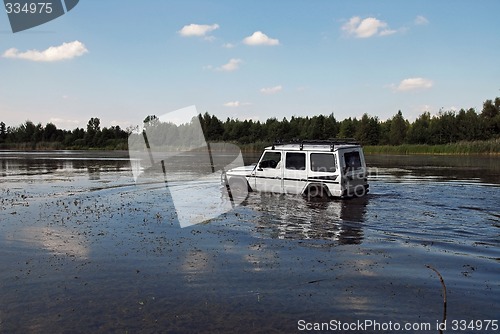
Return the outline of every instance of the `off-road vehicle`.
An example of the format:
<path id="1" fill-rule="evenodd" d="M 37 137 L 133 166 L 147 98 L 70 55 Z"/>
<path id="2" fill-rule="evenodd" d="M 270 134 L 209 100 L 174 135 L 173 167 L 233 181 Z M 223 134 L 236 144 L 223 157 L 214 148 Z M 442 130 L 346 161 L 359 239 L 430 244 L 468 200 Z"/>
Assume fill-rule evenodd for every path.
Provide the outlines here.
<path id="1" fill-rule="evenodd" d="M 256 165 L 234 168 L 224 173 L 223 178 L 224 182 L 229 185 L 232 192 L 237 194 L 239 189 L 244 194 L 250 191 L 297 194 L 301 194 L 310 197 L 344 197 L 363 196 L 368 192 L 367 171 L 362 147 L 357 141 L 345 139 L 334 139 L 323 141 L 308 140 L 310 141 L 277 142 L 265 149 Z"/>

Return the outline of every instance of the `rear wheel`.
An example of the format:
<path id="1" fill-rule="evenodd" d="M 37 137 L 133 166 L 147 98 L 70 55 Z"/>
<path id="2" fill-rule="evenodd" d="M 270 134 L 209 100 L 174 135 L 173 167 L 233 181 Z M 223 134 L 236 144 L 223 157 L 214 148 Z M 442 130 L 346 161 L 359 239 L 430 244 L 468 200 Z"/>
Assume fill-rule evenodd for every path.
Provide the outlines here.
<path id="1" fill-rule="evenodd" d="M 307 188 L 304 194 L 305 194 L 308 199 L 315 198 L 327 198 L 329 197 L 329 193 L 325 186 L 321 184 L 310 184 Z"/>
<path id="2" fill-rule="evenodd" d="M 368 191 L 366 186 L 362 185 L 357 185 L 354 189 L 354 196 L 357 197 L 361 197 L 365 195 Z"/>

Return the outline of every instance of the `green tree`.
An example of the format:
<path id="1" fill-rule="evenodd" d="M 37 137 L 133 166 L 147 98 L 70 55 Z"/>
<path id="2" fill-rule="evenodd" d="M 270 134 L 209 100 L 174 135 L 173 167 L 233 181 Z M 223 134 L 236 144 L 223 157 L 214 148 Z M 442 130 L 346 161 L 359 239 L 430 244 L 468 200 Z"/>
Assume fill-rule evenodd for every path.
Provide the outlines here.
<path id="1" fill-rule="evenodd" d="M 301 119 L 294 116 L 293 115 L 290 119 L 289 124 L 289 137 L 291 140 L 295 139 L 299 139 L 301 130 L 300 132 L 301 127 L 300 125 Z"/>
<path id="2" fill-rule="evenodd" d="M 317 140 L 323 139 L 327 139 L 326 136 L 327 136 L 324 130 L 324 125 L 325 117 L 322 115 L 318 115 L 320 116 L 315 116 L 310 119 L 308 130 L 309 138 L 306 139 L 310 139 Z"/>
<path id="3" fill-rule="evenodd" d="M 483 104 L 483 108 L 480 116 L 483 120 L 487 138 L 488 137 L 495 137 L 500 135 L 500 98 L 497 97 L 494 104 L 492 100 L 486 100 Z"/>
<path id="4" fill-rule="evenodd" d="M 431 119 L 430 130 L 432 139 L 431 144 L 442 144 L 451 143 L 456 141 L 458 137 L 458 129 L 457 122 L 454 111 L 440 111 L 437 116 Z"/>
<path id="5" fill-rule="evenodd" d="M 0 143 L 1 143 L 5 142 L 7 134 L 6 124 L 4 122 L 0 122 Z"/>
<path id="6" fill-rule="evenodd" d="M 155 115 L 148 115 L 143 121 L 145 127 L 150 127 L 157 126 L 160 122 L 159 118 Z"/>
<path id="7" fill-rule="evenodd" d="M 355 117 L 354 120 L 349 117 L 348 119 L 344 119 L 340 124 L 340 128 L 339 135 L 342 138 L 354 138 L 356 135 L 356 129 L 357 121 Z"/>
<path id="8" fill-rule="evenodd" d="M 93 117 L 88 121 L 87 126 L 87 130 L 85 136 L 85 143 L 90 146 L 95 146 L 97 140 L 100 133 L 100 119 L 96 117 L 95 118 Z"/>
<path id="9" fill-rule="evenodd" d="M 380 123 L 380 133 L 379 144 L 384 145 L 389 145 L 390 143 L 390 132 L 392 119 L 389 119 L 385 121 Z"/>
<path id="10" fill-rule="evenodd" d="M 403 116 L 400 109 L 397 114 L 393 117 L 390 123 L 389 140 L 390 145 L 401 145 L 404 141 L 406 137 L 407 131 L 407 125 L 406 121 Z"/>
<path id="11" fill-rule="evenodd" d="M 496 97 L 495 103 L 494 105 L 492 100 L 486 100 L 483 104 L 483 108 L 480 116 L 486 119 L 491 119 L 495 117 L 499 114 L 500 99 Z"/>
<path id="12" fill-rule="evenodd" d="M 355 138 L 365 145 L 377 145 L 379 141 L 380 135 L 380 126 L 377 117 L 372 117 L 365 113 L 362 117 L 356 130 L 356 136 Z"/>
<path id="13" fill-rule="evenodd" d="M 429 112 L 425 112 L 418 117 L 410 126 L 407 133 L 407 142 L 411 144 L 430 144 L 430 126 L 431 116 Z"/>
<path id="14" fill-rule="evenodd" d="M 32 122 L 28 120 L 23 124 L 18 127 L 17 132 L 18 142 L 24 142 L 25 143 L 30 142 L 33 140 L 36 128 L 36 127 L 33 122 Z"/>
<path id="15" fill-rule="evenodd" d="M 52 123 L 47 123 L 44 129 L 43 133 L 42 140 L 47 141 L 55 141 L 57 136 L 57 127 Z"/>
<path id="16" fill-rule="evenodd" d="M 336 119 L 335 118 L 333 113 L 332 112 L 329 116 L 324 119 L 324 139 L 328 139 L 337 137 L 339 130 L 339 125 Z"/>
<path id="17" fill-rule="evenodd" d="M 39 142 L 43 140 L 43 135 L 44 129 L 41 123 L 38 123 L 35 127 L 33 135 L 31 139 L 32 142 L 35 143 Z"/>
<path id="18" fill-rule="evenodd" d="M 466 111 L 463 109 L 460 110 L 456 116 L 457 124 L 458 129 L 457 140 L 477 140 L 484 139 L 484 133 L 482 124 L 481 120 L 478 115 L 472 107 Z"/>

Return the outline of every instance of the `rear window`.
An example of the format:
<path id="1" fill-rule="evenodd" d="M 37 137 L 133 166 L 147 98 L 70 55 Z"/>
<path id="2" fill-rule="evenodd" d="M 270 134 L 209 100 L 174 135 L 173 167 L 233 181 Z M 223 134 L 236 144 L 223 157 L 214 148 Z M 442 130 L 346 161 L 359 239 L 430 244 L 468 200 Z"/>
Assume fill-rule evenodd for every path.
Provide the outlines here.
<path id="1" fill-rule="evenodd" d="M 347 168 L 356 169 L 361 168 L 361 161 L 359 152 L 350 152 L 344 154 L 345 164 Z"/>
<path id="2" fill-rule="evenodd" d="M 333 154 L 323 153 L 311 153 L 310 155 L 311 169 L 312 171 L 321 172 L 335 172 L 336 168 L 335 158 Z"/>
<path id="3" fill-rule="evenodd" d="M 306 159 L 305 154 L 306 153 L 287 153 L 286 156 L 286 160 L 285 167 L 286 169 L 305 170 Z"/>

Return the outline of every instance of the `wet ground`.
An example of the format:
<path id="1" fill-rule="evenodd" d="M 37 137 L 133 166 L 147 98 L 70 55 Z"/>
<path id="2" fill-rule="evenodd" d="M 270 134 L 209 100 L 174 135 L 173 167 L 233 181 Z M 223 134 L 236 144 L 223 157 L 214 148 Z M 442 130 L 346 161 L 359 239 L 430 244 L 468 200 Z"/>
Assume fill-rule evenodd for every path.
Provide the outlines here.
<path id="1" fill-rule="evenodd" d="M 443 319 L 443 293 L 440 278 L 427 264 L 441 273 L 447 290 L 447 332 L 496 332 L 466 328 L 450 330 L 455 321 L 500 320 L 500 159 L 471 157 L 407 157 L 367 156 L 370 169 L 370 195 L 350 200 L 307 200 L 301 197 L 252 193 L 240 206 L 203 224 L 180 229 L 172 202 L 163 182 L 151 182 L 136 186 L 126 154 L 119 152 L 74 152 L 16 153 L 0 152 L 0 333 L 91 332 L 147 333 L 164 332 L 296 332 L 307 324 L 328 322 L 335 325 L 369 320 L 384 324 L 432 324 L 430 332 L 437 332 L 435 325 Z M 358 328 L 348 333 L 375 332 L 374 328 Z M 203 191 L 204 183 L 198 183 L 193 188 Z M 257 159 L 249 155 L 247 162 Z"/>

